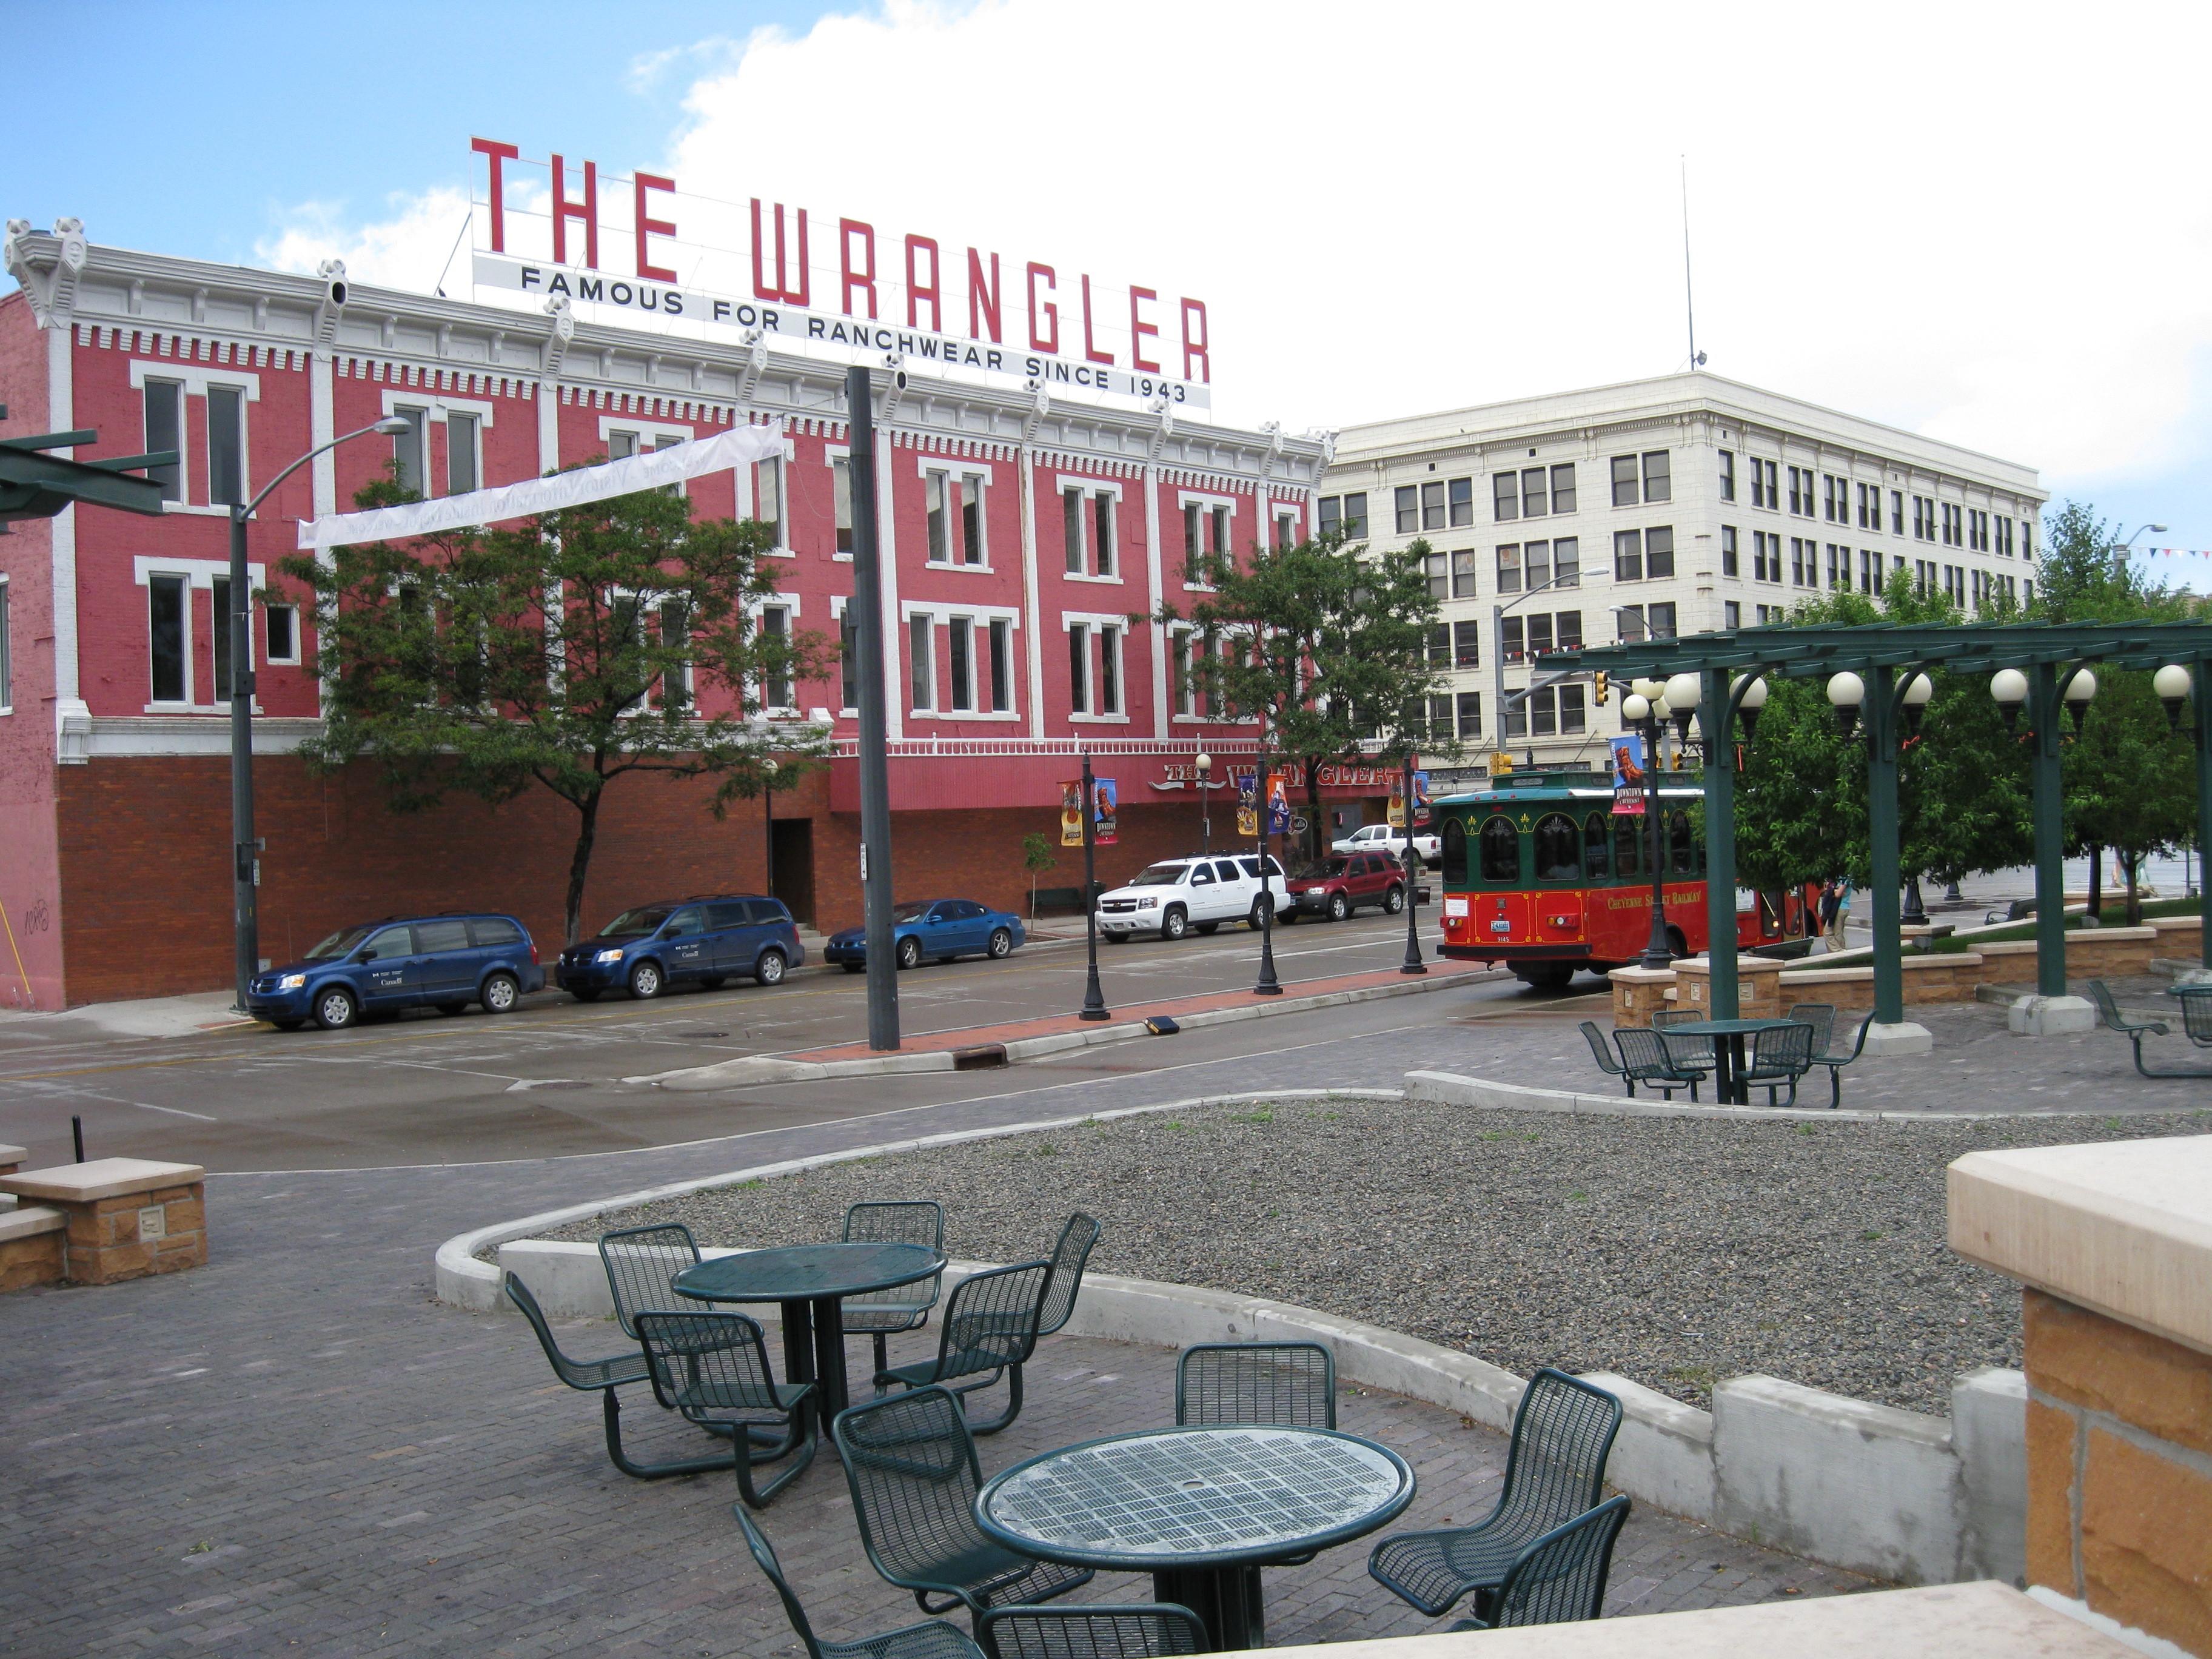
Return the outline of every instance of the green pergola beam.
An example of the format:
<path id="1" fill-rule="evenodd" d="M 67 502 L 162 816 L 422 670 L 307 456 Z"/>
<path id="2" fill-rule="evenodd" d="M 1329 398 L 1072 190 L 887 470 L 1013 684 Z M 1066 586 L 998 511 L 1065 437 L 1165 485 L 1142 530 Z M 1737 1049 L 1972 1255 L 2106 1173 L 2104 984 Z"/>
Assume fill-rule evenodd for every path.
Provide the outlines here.
<path id="1" fill-rule="evenodd" d="M 0 441 L 0 521 L 52 516 L 75 502 L 103 507 L 156 517 L 164 511 L 164 488 L 156 479 L 130 476 L 125 469 L 174 465 L 179 459 L 175 451 L 99 461 L 79 461 L 44 453 L 42 449 L 96 441 L 96 432 L 71 432 Z"/>

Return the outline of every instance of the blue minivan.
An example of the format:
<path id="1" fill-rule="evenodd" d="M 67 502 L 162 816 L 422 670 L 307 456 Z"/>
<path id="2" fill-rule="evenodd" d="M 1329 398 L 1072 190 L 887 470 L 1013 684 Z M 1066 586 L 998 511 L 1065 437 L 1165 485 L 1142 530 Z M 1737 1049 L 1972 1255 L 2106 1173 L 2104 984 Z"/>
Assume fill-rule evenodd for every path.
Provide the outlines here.
<path id="1" fill-rule="evenodd" d="M 780 983 L 789 970 L 805 965 L 805 953 L 792 917 L 781 901 L 762 896 L 727 895 L 646 904 L 627 910 L 606 925 L 596 937 L 564 949 L 556 963 L 556 981 L 582 1001 L 591 1002 L 610 989 L 624 988 L 636 1000 L 650 1000 L 674 983 L 694 982 L 713 990 L 732 977 L 750 977 L 766 986 Z"/>
<path id="2" fill-rule="evenodd" d="M 446 1014 L 458 1014 L 475 1001 L 494 1014 L 511 1012 L 522 995 L 544 988 L 545 975 L 527 930 L 511 915 L 451 914 L 423 918 L 392 918 L 342 929 L 319 942 L 301 961 L 258 974 L 249 982 L 247 1012 L 283 1030 L 295 1030 L 311 1019 L 325 1030 L 347 1028 L 364 1016 L 428 1005 Z"/>

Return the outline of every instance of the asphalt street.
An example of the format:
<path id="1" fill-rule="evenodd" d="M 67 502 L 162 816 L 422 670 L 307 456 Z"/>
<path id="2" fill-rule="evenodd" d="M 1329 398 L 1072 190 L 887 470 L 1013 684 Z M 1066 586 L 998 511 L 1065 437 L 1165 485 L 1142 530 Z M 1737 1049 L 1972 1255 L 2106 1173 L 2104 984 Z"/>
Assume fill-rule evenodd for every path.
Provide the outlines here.
<path id="1" fill-rule="evenodd" d="M 558 992 L 532 998 L 514 1015 L 412 1013 L 349 1031 L 281 1033 L 258 1027 L 162 1038 L 102 1036 L 65 1018 L 0 1026 L 0 1141 L 26 1146 L 33 1166 L 70 1158 L 70 1115 L 83 1118 L 87 1155 L 170 1158 L 228 1170 L 334 1169 L 481 1162 L 620 1152 L 1027 1092 L 1068 1091 L 1140 1071 L 1210 1070 L 1204 1089 L 1236 1089 L 1239 1060 L 1446 1024 L 1471 1013 L 1501 1012 L 1554 1001 L 1507 978 L 1352 1006 L 1299 1011 L 1160 1038 L 1108 1044 L 996 1073 L 927 1073 L 680 1095 L 641 1080 L 654 1074 L 745 1055 L 778 1054 L 866 1037 L 865 979 L 834 973 L 799 976 L 780 987 L 677 992 L 650 1003 L 579 1004 Z M 914 1036 L 1071 1012 L 1081 1004 L 1085 962 L 1080 944 L 1040 942 L 1006 961 L 931 964 L 899 976 L 902 1030 Z M 1258 970 L 1259 938 L 1239 928 L 1174 944 L 1136 942 L 1100 950 L 1104 994 L 1117 1011 L 1249 985 Z M 1285 984 L 1396 966 L 1403 951 L 1403 921 L 1379 916 L 1279 930 L 1274 954 Z"/>

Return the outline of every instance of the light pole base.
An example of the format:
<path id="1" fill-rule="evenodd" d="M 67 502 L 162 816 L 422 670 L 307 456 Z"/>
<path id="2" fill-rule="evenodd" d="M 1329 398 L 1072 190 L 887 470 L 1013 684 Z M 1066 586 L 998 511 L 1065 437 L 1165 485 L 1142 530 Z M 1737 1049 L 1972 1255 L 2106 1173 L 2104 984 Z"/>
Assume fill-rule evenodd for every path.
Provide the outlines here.
<path id="1" fill-rule="evenodd" d="M 2039 995 L 2028 997 L 2013 1004 L 2008 1011 L 2008 1027 L 2013 1034 L 2028 1036 L 2040 1036 L 2084 1032 L 2094 1030 L 2099 1020 L 2095 1008 L 2087 999 L 2072 996 L 2047 997 Z"/>
<path id="2" fill-rule="evenodd" d="M 1097 1009 L 1086 1008 L 1081 1011 L 1079 1016 L 1079 1019 L 1088 1022 L 1103 1022 L 1112 1018 L 1110 1010 L 1102 1007 Z"/>
<path id="3" fill-rule="evenodd" d="M 1932 1035 L 1923 1027 L 1913 1022 L 1905 1021 L 1892 1024 L 1875 1024 L 1868 1032 L 1863 1052 L 1867 1054 L 1888 1056 L 1906 1055 L 1931 1052 L 1934 1046 Z"/>
<path id="4" fill-rule="evenodd" d="M 1284 994 L 1284 988 L 1279 983 L 1255 984 L 1251 994 L 1261 996 L 1278 996 Z"/>
<path id="5" fill-rule="evenodd" d="M 1430 970 L 1426 964 L 1402 964 L 1399 970 L 1401 975 L 1426 975 Z"/>

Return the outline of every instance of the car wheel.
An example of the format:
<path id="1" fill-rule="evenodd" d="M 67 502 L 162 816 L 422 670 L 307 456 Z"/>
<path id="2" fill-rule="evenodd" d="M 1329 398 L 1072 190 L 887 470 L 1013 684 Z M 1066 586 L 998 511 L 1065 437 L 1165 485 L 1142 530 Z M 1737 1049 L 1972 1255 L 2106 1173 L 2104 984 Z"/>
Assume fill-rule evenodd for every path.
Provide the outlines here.
<path id="1" fill-rule="evenodd" d="M 757 960 L 755 975 L 757 980 L 761 985 L 770 986 L 781 983 L 785 977 L 787 964 L 785 957 L 780 950 L 769 949 L 763 951 Z"/>
<path id="2" fill-rule="evenodd" d="M 1395 915 L 1400 913 L 1404 907 L 1405 899 L 1403 887 L 1394 884 L 1386 891 L 1383 901 L 1383 908 L 1386 914 Z"/>
<path id="3" fill-rule="evenodd" d="M 638 1000 L 652 1000 L 660 994 L 664 983 L 663 975 L 658 964 L 647 960 L 635 964 L 629 974 L 628 984 L 632 998 Z"/>
<path id="4" fill-rule="evenodd" d="M 923 954 L 918 939 L 909 936 L 898 940 L 896 949 L 896 965 L 902 969 L 914 969 L 920 964 Z"/>
<path id="5" fill-rule="evenodd" d="M 269 1022 L 276 1030 L 286 1032 L 297 1031 L 304 1023 L 302 1019 L 295 1018 L 271 1018 Z"/>
<path id="6" fill-rule="evenodd" d="M 1182 907 L 1170 907 L 1163 915 L 1161 931 L 1163 939 L 1168 941 L 1180 941 L 1186 936 L 1188 927 L 1187 914 Z"/>
<path id="7" fill-rule="evenodd" d="M 988 945 L 988 956 L 994 959 L 1003 959 L 1011 954 L 1013 945 L 1011 931 L 1002 927 L 994 930 L 990 936 Z"/>
<path id="8" fill-rule="evenodd" d="M 1202 935 L 1210 937 L 1216 933 L 1219 926 L 1219 922 L 1203 922 L 1196 925 L 1196 931 Z"/>
<path id="9" fill-rule="evenodd" d="M 1328 907 L 1328 917 L 1333 922 L 1340 922 L 1348 918 L 1352 908 L 1347 896 L 1341 891 L 1330 894 Z"/>
<path id="10" fill-rule="evenodd" d="M 700 982 L 703 989 L 711 990 L 720 989 L 726 982 L 726 975 L 715 975 L 702 977 Z"/>
<path id="11" fill-rule="evenodd" d="M 503 1014 L 514 1012 L 518 1005 L 520 994 L 519 983 L 513 975 L 497 971 L 488 977 L 482 987 L 481 1000 L 487 1012 L 493 1014 Z"/>
<path id="12" fill-rule="evenodd" d="M 841 964 L 847 974 L 859 974 L 865 971 L 865 963 L 847 962 Z"/>
<path id="13" fill-rule="evenodd" d="M 597 1002 L 602 994 L 599 988 L 573 990 L 571 994 L 578 1001 L 585 1003 Z"/>
<path id="14" fill-rule="evenodd" d="M 327 1030 L 341 1030 L 353 1025 L 359 1018 L 359 1006 L 352 994 L 345 989 L 333 987 L 319 993 L 316 1000 L 314 1018 L 319 1028 Z"/>
<path id="15" fill-rule="evenodd" d="M 1676 959 L 1681 959 L 1691 955 L 1685 937 L 1678 928 L 1669 926 L 1667 930 L 1667 941 L 1670 956 Z"/>
<path id="16" fill-rule="evenodd" d="M 1247 927 L 1253 931 L 1260 931 L 1267 926 L 1267 920 L 1273 908 L 1272 898 L 1264 894 L 1255 897 L 1246 919 Z"/>
<path id="17" fill-rule="evenodd" d="M 446 1001 L 435 1005 L 437 1012 L 442 1016 L 455 1017 L 465 1012 L 468 1004 L 464 1001 Z"/>

